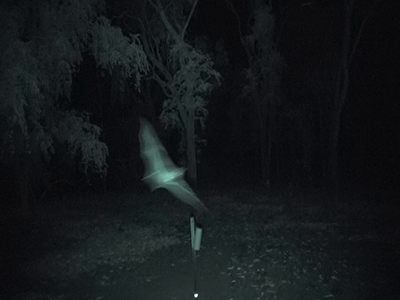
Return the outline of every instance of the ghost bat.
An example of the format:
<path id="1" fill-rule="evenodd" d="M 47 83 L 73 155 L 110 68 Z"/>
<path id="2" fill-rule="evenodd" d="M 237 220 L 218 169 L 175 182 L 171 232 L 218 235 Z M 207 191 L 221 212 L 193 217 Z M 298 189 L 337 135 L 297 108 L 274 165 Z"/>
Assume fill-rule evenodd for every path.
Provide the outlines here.
<path id="1" fill-rule="evenodd" d="M 150 188 L 153 191 L 159 188 L 163 188 L 167 190 L 177 198 L 186 204 L 191 206 L 200 213 L 206 213 L 208 210 L 202 202 L 193 191 L 184 178 L 185 169 L 177 167 L 170 158 L 166 150 L 163 146 L 151 124 L 145 118 L 140 118 L 140 127 L 139 136 L 141 156 L 145 166 L 145 170 L 143 180 Z"/>

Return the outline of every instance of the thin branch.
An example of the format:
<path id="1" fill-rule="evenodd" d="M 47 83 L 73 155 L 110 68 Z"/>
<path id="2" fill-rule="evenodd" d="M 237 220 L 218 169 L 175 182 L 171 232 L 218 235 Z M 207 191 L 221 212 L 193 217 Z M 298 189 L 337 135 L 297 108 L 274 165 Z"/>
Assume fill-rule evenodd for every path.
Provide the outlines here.
<path id="1" fill-rule="evenodd" d="M 238 32 L 241 43 L 243 46 L 245 50 L 249 64 L 251 64 L 251 56 L 248 48 L 245 42 L 244 38 L 242 34 L 240 17 L 230 1 L 229 0 L 225 0 L 225 1 L 229 8 L 235 16 L 235 17 L 237 21 Z"/>
<path id="2" fill-rule="evenodd" d="M 367 21 L 370 17 L 375 9 L 379 1 L 380 0 L 376 0 L 375 2 L 370 8 L 368 12 L 362 21 L 362 23 L 360 26 L 355 42 L 354 42 L 352 50 L 348 61 L 350 65 L 354 54 L 356 49 L 360 41 L 363 30 L 365 25 Z"/>
<path id="3" fill-rule="evenodd" d="M 173 39 L 178 40 L 179 40 L 179 35 L 173 27 L 169 21 L 165 13 L 165 9 L 163 8 L 159 9 L 158 11 L 162 21 L 163 22 L 165 26 L 168 31 L 172 35 Z M 157 1 L 161 8 L 161 4 L 159 0 L 157 0 Z"/>
<path id="4" fill-rule="evenodd" d="M 181 39 L 183 40 L 188 26 L 193 15 L 193 14 L 198 2 L 198 0 L 195 0 L 194 4 L 193 5 L 187 20 L 185 25 L 182 31 L 181 35 Z"/>
<path id="5" fill-rule="evenodd" d="M 153 72 L 153 74 L 152 78 L 158 82 L 164 93 L 167 97 L 167 98 L 171 98 L 172 97 L 172 93 L 167 90 L 168 86 L 168 84 L 157 75 L 156 72 Z"/>
<path id="6" fill-rule="evenodd" d="M 244 39 L 242 35 L 241 28 L 241 23 L 240 18 L 238 14 L 232 4 L 229 0 L 225 0 L 225 1 L 229 8 L 235 16 L 237 20 L 237 24 L 239 36 L 242 44 L 244 45 Z"/>
<path id="7" fill-rule="evenodd" d="M 152 35 L 151 32 L 148 30 L 141 19 L 130 14 L 126 14 L 128 15 L 133 19 L 139 21 L 143 33 L 145 33 L 146 34 L 141 34 L 141 38 L 144 49 L 148 57 L 152 62 L 154 67 L 152 68 L 153 69 L 153 73 L 155 73 L 154 66 L 158 69 L 163 75 L 168 82 L 172 81 L 172 77 L 168 70 L 166 68 L 162 63 L 155 55 L 154 49 L 153 47 L 148 40 L 147 37 L 148 35 L 151 39 Z M 126 24 L 129 29 L 130 25 Z M 159 78 L 158 76 L 159 80 L 162 80 Z"/>

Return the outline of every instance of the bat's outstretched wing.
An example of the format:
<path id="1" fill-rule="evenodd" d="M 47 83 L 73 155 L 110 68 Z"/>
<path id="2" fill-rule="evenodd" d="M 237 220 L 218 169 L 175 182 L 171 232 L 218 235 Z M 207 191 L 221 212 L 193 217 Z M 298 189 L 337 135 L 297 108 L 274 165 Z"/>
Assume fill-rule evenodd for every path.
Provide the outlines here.
<path id="1" fill-rule="evenodd" d="M 145 118 L 140 118 L 140 130 L 139 134 L 141 157 L 144 162 L 145 166 L 144 178 L 143 179 L 150 187 L 152 191 L 165 185 L 165 182 L 173 180 L 178 177 L 183 176 L 185 170 L 177 167 L 175 165 L 169 157 L 167 152 L 160 141 L 155 131 L 149 122 Z"/>
<path id="2" fill-rule="evenodd" d="M 209 211 L 208 210 L 201 200 L 198 198 L 191 188 L 183 178 L 178 178 L 174 180 L 167 182 L 165 188 L 177 198 L 183 202 L 191 206 L 197 211 L 201 213 L 205 213 Z"/>
<path id="3" fill-rule="evenodd" d="M 183 178 L 185 170 L 176 166 L 169 157 L 167 152 L 160 141 L 155 131 L 149 122 L 145 118 L 140 118 L 140 130 L 139 135 L 141 155 L 145 165 L 145 171 L 143 179 L 149 186 L 152 191 L 158 188 L 165 188 L 181 201 L 190 205 L 200 212 L 205 212 L 207 209 Z"/>

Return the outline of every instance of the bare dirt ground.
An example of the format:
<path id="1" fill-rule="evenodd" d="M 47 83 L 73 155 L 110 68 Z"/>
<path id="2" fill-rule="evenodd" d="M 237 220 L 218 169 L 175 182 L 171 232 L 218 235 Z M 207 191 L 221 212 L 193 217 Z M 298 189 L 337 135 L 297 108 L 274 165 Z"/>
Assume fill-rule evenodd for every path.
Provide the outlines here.
<path id="1" fill-rule="evenodd" d="M 2 251 L 1 256 L 1 299 L 93 299 L 174 300 L 193 299 L 194 287 L 196 283 L 200 299 L 221 300 L 292 299 L 400 299 L 398 280 L 400 273 L 400 233 L 396 211 L 393 206 L 372 204 L 362 199 L 347 201 L 329 200 L 327 195 L 301 196 L 291 193 L 269 195 L 259 192 L 237 189 L 233 191 L 205 191 L 200 195 L 213 214 L 204 221 L 202 243 L 195 265 L 191 258 L 189 210 L 163 191 L 141 195 L 133 193 L 117 194 L 109 193 L 84 198 L 75 196 L 62 206 L 48 205 L 29 218 L 4 217 L 1 224 Z"/>

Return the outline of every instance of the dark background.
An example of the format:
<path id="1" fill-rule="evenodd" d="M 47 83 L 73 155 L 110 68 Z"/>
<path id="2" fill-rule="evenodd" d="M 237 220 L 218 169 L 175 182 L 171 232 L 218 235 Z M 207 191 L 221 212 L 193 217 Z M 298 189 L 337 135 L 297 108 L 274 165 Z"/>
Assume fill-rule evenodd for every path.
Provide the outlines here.
<path id="1" fill-rule="evenodd" d="M 400 178 L 400 124 L 399 83 L 400 66 L 398 57 L 400 25 L 398 20 L 400 5 L 397 1 L 379 1 L 365 26 L 350 69 L 350 87 L 341 122 L 339 165 L 341 186 L 345 189 L 360 189 L 373 188 L 398 191 Z M 217 87 L 209 97 L 209 114 L 204 135 L 207 142 L 200 151 L 198 173 L 198 188 L 214 188 L 240 186 L 255 187 L 260 186 L 257 132 L 254 123 L 254 113 L 248 100 L 238 98 L 244 83 L 243 73 L 248 64 L 244 49 L 240 42 L 236 18 L 224 0 L 200 0 L 187 34 L 187 41 L 196 43 L 196 37 L 207 41 L 207 52 L 216 59 L 216 42 L 223 40 L 229 61 L 229 65 L 219 70 L 223 78 L 221 86 Z M 151 98 L 155 108 L 151 115 L 145 107 L 142 94 L 131 88 L 120 94 L 113 89 L 111 76 L 98 69 L 93 58 L 86 54 L 72 87 L 71 107 L 91 113 L 91 121 L 102 128 L 101 140 L 109 146 L 108 175 L 99 185 L 118 190 L 133 187 L 142 187 L 143 163 L 140 158 L 138 137 L 139 125 L 138 117 L 152 115 L 155 128 L 173 160 L 179 165 L 179 137 L 176 131 L 166 131 L 158 119 L 165 96 L 154 82 L 150 84 Z M 336 69 L 335 60 L 339 56 L 343 26 L 343 1 L 321 1 L 272 1 L 273 13 L 276 18 L 276 34 L 278 38 L 278 48 L 284 59 L 284 69 L 280 90 L 285 103 L 296 106 L 305 105 L 309 114 L 305 116 L 312 119 L 317 101 L 327 101 L 324 92 L 327 83 L 324 78 L 333 77 Z M 278 188 L 296 185 L 306 188 L 323 188 L 330 185 L 321 173 L 322 156 L 315 153 L 310 170 L 296 170 L 295 162 L 298 158 L 289 150 L 281 167 L 284 178 L 275 177 L 277 165 L 272 167 L 272 184 Z M 249 34 L 245 26 L 250 13 L 249 2 L 244 0 L 230 1 L 241 19 L 243 35 Z M 358 1 L 353 33 L 357 31 L 365 14 L 375 1 Z M 115 26 L 121 26 L 125 33 L 129 33 L 116 19 L 116 6 L 123 10 L 124 1 L 109 1 L 107 15 Z M 326 131 L 313 121 L 312 135 L 316 137 L 323 135 Z M 325 143 L 315 138 L 314 143 Z M 97 189 L 98 185 L 94 184 L 90 188 Z M 300 179 L 311 177 L 305 182 Z"/>
<path id="2" fill-rule="evenodd" d="M 400 23 L 398 19 L 400 4 L 395 1 L 381 1 L 366 24 L 351 67 L 351 76 L 350 91 L 343 114 L 340 147 L 342 178 L 351 185 L 380 186 L 386 188 L 399 187 L 400 150 L 400 123 L 399 84 L 400 80 L 399 45 Z M 309 95 L 304 81 L 308 70 L 316 66 L 320 68 L 329 67 L 324 65 L 339 49 L 341 34 L 342 1 L 293 1 L 286 10 L 274 9 L 277 19 L 277 25 L 281 26 L 282 36 L 279 49 L 284 56 L 288 70 L 282 86 L 291 101 L 300 101 Z M 199 28 L 214 41 L 222 37 L 226 40 L 228 53 L 235 68 L 239 69 L 246 66 L 244 51 L 239 40 L 236 21 L 223 1 L 200 1 L 199 14 L 209 21 L 207 25 Z M 234 1 L 235 8 L 245 20 L 246 13 L 246 1 Z M 371 3 L 365 1 L 355 23 L 358 29 L 362 15 Z M 222 141 L 220 137 L 210 137 L 211 140 Z M 219 149 L 223 149 L 225 145 L 219 145 Z M 281 15 L 287 18 L 283 22 Z M 277 0 L 272 6 L 277 7 Z M 310 4 L 303 6 L 302 2 Z"/>
<path id="3" fill-rule="evenodd" d="M 398 188 L 400 164 L 399 75 L 400 66 L 398 60 L 400 24 L 398 18 L 400 5 L 395 1 L 380 1 L 365 26 L 352 63 L 349 94 L 342 116 L 340 143 L 340 178 L 344 188 L 378 187 L 385 189 Z M 207 144 L 203 149 L 199 171 L 199 186 L 213 186 L 237 184 L 258 185 L 257 172 L 258 158 L 256 148 L 250 137 L 255 134 L 250 121 L 252 117 L 249 107 L 243 103 L 239 106 L 244 116 L 241 124 L 233 124 L 229 116 L 237 107 L 235 98 L 239 93 L 243 78 L 241 74 L 248 65 L 243 47 L 240 43 L 237 20 L 224 1 L 200 0 L 188 33 L 189 40 L 199 36 L 208 39 L 210 53 L 215 52 L 215 44 L 223 38 L 229 60 L 229 70 L 222 70 L 223 84 L 211 95 L 208 107 L 210 112 L 206 132 Z M 273 12 L 276 18 L 277 34 L 281 34 L 278 47 L 285 60 L 285 68 L 281 88 L 286 101 L 299 104 L 313 96 L 313 88 L 307 80 L 310 73 L 315 69 L 334 75 L 335 69 L 334 60 L 339 55 L 343 20 L 343 6 L 341 1 L 316 1 L 312 2 L 298 1 L 274 1 Z M 120 108 L 103 106 L 103 119 L 98 121 L 94 110 L 92 121 L 107 122 L 106 111 L 117 118 L 124 113 L 132 120 L 132 131 L 119 131 L 120 139 L 129 139 L 138 150 L 136 135 L 138 128 L 136 117 L 142 113 L 135 99 L 140 99 L 141 95 L 133 92 L 125 98 L 133 98 L 132 102 L 127 101 Z M 176 163 L 180 159 L 177 151 L 179 138 L 172 132 L 165 132 L 156 119 L 156 129 Z M 246 34 L 244 26 L 248 17 L 249 10 L 247 1 L 231 1 L 241 20 L 243 33 Z M 353 32 L 358 29 L 373 1 L 362 1 L 357 7 Z M 113 96 L 107 81 L 94 83 L 92 78 L 91 83 L 97 90 L 102 86 L 99 97 L 105 97 L 104 103 Z M 312 171 L 314 178 L 312 185 L 319 188 L 327 183 L 319 181 L 318 161 L 322 158 L 315 156 L 315 167 Z M 154 92 L 155 116 L 160 113 L 163 97 L 162 93 Z M 232 126 L 241 126 L 242 135 L 235 139 L 230 136 Z M 109 142 L 112 163 L 114 150 L 120 154 L 119 146 Z M 310 83 L 323 89 L 326 82 L 322 80 Z M 113 184 L 113 164 L 110 163 L 109 183 Z M 130 171 L 134 173 L 134 185 L 140 177 L 141 171 Z M 285 185 L 298 179 L 292 178 L 280 183 Z M 79 99 L 80 105 L 94 93 L 90 90 L 89 97 Z M 103 126 L 106 142 L 109 126 Z M 138 158 L 136 170 L 141 170 L 141 162 Z M 83 95 L 79 87 L 76 94 Z M 313 107 L 309 107 L 311 115 Z M 134 156 L 139 157 L 138 151 Z"/>

